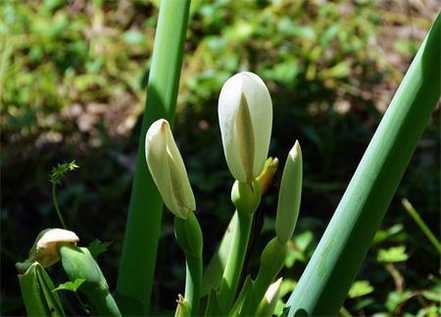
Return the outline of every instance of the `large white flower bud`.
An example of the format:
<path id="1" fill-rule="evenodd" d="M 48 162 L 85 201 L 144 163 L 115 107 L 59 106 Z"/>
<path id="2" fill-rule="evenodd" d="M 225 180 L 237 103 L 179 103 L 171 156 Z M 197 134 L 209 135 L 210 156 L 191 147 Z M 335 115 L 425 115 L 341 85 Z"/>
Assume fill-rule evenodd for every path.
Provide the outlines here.
<path id="1" fill-rule="evenodd" d="M 218 110 L 223 146 L 227 164 L 233 177 L 241 182 L 251 183 L 261 172 L 268 154 L 272 125 L 272 101 L 268 90 L 261 78 L 255 74 L 250 72 L 241 72 L 228 79 L 223 86 L 219 97 Z"/>

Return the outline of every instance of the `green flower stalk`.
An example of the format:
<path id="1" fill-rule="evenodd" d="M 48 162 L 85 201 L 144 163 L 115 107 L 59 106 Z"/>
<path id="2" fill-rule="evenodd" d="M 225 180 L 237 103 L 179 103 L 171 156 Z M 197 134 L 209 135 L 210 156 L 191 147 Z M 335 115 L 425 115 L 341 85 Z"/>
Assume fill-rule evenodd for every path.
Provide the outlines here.
<path id="1" fill-rule="evenodd" d="M 81 248 L 73 246 L 61 246 L 60 251 L 63 268 L 72 282 L 78 279 L 83 279 L 85 280 L 79 289 L 80 293 L 84 294 L 91 306 L 93 315 L 104 316 L 121 316 L 119 309 L 111 294 L 106 280 L 101 270 L 90 252 L 87 248 Z"/>
<path id="2" fill-rule="evenodd" d="M 301 197 L 302 181 L 302 154 L 299 142 L 297 140 L 290 151 L 287 158 L 283 172 L 278 199 L 276 222 L 275 228 L 277 237 L 281 243 L 285 243 L 290 240 L 293 234 L 299 213 Z"/>
<path id="3" fill-rule="evenodd" d="M 203 251 L 203 240 L 201 228 L 196 217 L 192 211 L 186 220 L 175 216 L 175 236 L 179 245 L 184 252 L 186 257 L 186 274 L 185 295 L 186 307 L 192 317 L 199 315 L 199 305 L 201 288 L 203 265 L 203 261 L 202 257 Z M 178 310 L 181 308 L 178 302 Z"/>

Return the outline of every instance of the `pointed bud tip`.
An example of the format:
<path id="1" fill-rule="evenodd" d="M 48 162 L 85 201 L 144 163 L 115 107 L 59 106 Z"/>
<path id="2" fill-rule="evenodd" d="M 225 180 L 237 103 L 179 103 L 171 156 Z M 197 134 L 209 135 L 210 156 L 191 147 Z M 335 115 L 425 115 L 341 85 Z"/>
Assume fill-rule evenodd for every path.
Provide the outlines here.
<path id="1" fill-rule="evenodd" d="M 283 279 L 281 276 L 277 281 L 271 284 L 268 288 L 265 294 L 265 298 L 268 302 L 272 302 L 273 300 L 277 295 L 281 285 Z"/>
<path id="2" fill-rule="evenodd" d="M 297 139 L 294 145 L 289 152 L 289 157 L 294 160 L 302 157 L 302 153 L 300 145 L 298 141 Z"/>

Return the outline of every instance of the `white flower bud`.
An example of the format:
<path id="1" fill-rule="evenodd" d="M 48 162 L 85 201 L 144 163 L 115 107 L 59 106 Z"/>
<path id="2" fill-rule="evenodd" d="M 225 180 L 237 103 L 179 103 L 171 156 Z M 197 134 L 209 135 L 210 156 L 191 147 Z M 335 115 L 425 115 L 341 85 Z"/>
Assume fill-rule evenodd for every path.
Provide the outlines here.
<path id="1" fill-rule="evenodd" d="M 34 246 L 31 252 L 31 258 L 34 260 L 39 262 L 43 267 L 47 267 L 52 265 L 59 261 L 60 258 L 59 249 L 61 245 L 68 244 L 76 245 L 79 240 L 78 236 L 74 232 L 63 229 L 55 228 L 53 229 L 48 229 L 44 230 L 39 234 L 37 238 Z"/>
<path id="2" fill-rule="evenodd" d="M 284 243 L 291 239 L 297 220 L 299 212 L 301 198 L 302 180 L 302 153 L 298 141 L 297 141 L 290 151 L 287 158 L 283 172 L 279 193 L 276 220 L 276 233 L 278 240 Z"/>
<path id="3" fill-rule="evenodd" d="M 154 181 L 161 195 L 163 202 L 172 213 L 181 218 L 186 219 L 189 213 L 196 209 L 195 199 L 191 187 L 182 157 L 177 147 L 171 131 L 169 123 L 163 119 L 159 119 L 152 124 L 147 132 L 145 142 L 145 154 L 148 167 Z"/>
<path id="4" fill-rule="evenodd" d="M 281 286 L 283 278 L 279 278 L 278 280 L 270 285 L 266 291 L 264 297 L 258 307 L 256 314 L 257 317 L 266 316 L 272 316 L 274 315 L 274 311 L 276 307 L 277 302 L 280 298 L 280 294 Z"/>
<path id="5" fill-rule="evenodd" d="M 268 154 L 272 125 L 272 101 L 268 90 L 261 78 L 255 74 L 250 72 L 241 72 L 228 79 L 223 86 L 219 97 L 218 110 L 223 146 L 227 164 L 233 177 L 241 182 L 251 183 L 261 172 Z"/>

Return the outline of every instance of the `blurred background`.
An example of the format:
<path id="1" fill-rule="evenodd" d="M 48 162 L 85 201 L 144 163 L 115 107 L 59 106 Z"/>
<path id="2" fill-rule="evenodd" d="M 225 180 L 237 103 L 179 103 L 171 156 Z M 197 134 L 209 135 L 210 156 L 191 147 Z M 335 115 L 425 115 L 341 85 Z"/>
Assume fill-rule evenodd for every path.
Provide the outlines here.
<path id="1" fill-rule="evenodd" d="M 223 82 L 239 70 L 249 70 L 261 75 L 271 91 L 274 107 L 274 122 L 270 153 L 283 161 L 296 138 L 301 142 L 304 159 L 304 183 L 301 213 L 284 271 L 283 294 L 291 291 L 309 259 L 417 48 L 441 6 L 437 0 L 364 0 L 342 1 L 309 0 L 199 1 L 193 1 L 185 52 L 174 132 L 187 166 L 197 200 L 200 221 L 204 231 L 206 261 L 214 250 L 233 212 L 229 194 L 232 183 L 223 155 L 217 118 L 217 97 Z M 75 160 L 80 167 L 66 178 L 59 189 L 60 206 L 69 227 L 78 234 L 85 246 L 96 238 L 111 242 L 107 252 L 100 257 L 100 263 L 110 285 L 114 289 L 125 224 L 141 119 L 159 1 L 135 0 L 1 0 L 0 4 L 1 208 L 1 315 L 24 315 L 14 263 L 23 260 L 40 229 L 60 226 L 51 201 L 49 171 L 58 163 Z M 439 105 L 420 142 L 402 182 L 345 304 L 344 316 L 438 316 L 441 295 L 439 256 L 401 204 L 402 197 L 409 199 L 430 228 L 439 236 L 440 212 L 440 110 Z M 173 239 L 171 214 L 164 213 L 153 298 L 156 312 L 173 311 L 177 294 L 184 289 L 184 258 Z M 261 249 L 273 236 L 275 210 L 280 170 L 258 213 L 263 233 L 256 231 L 247 264 L 249 271 L 255 271 Z M 61 282 L 66 280 L 57 264 L 49 272 Z"/>

